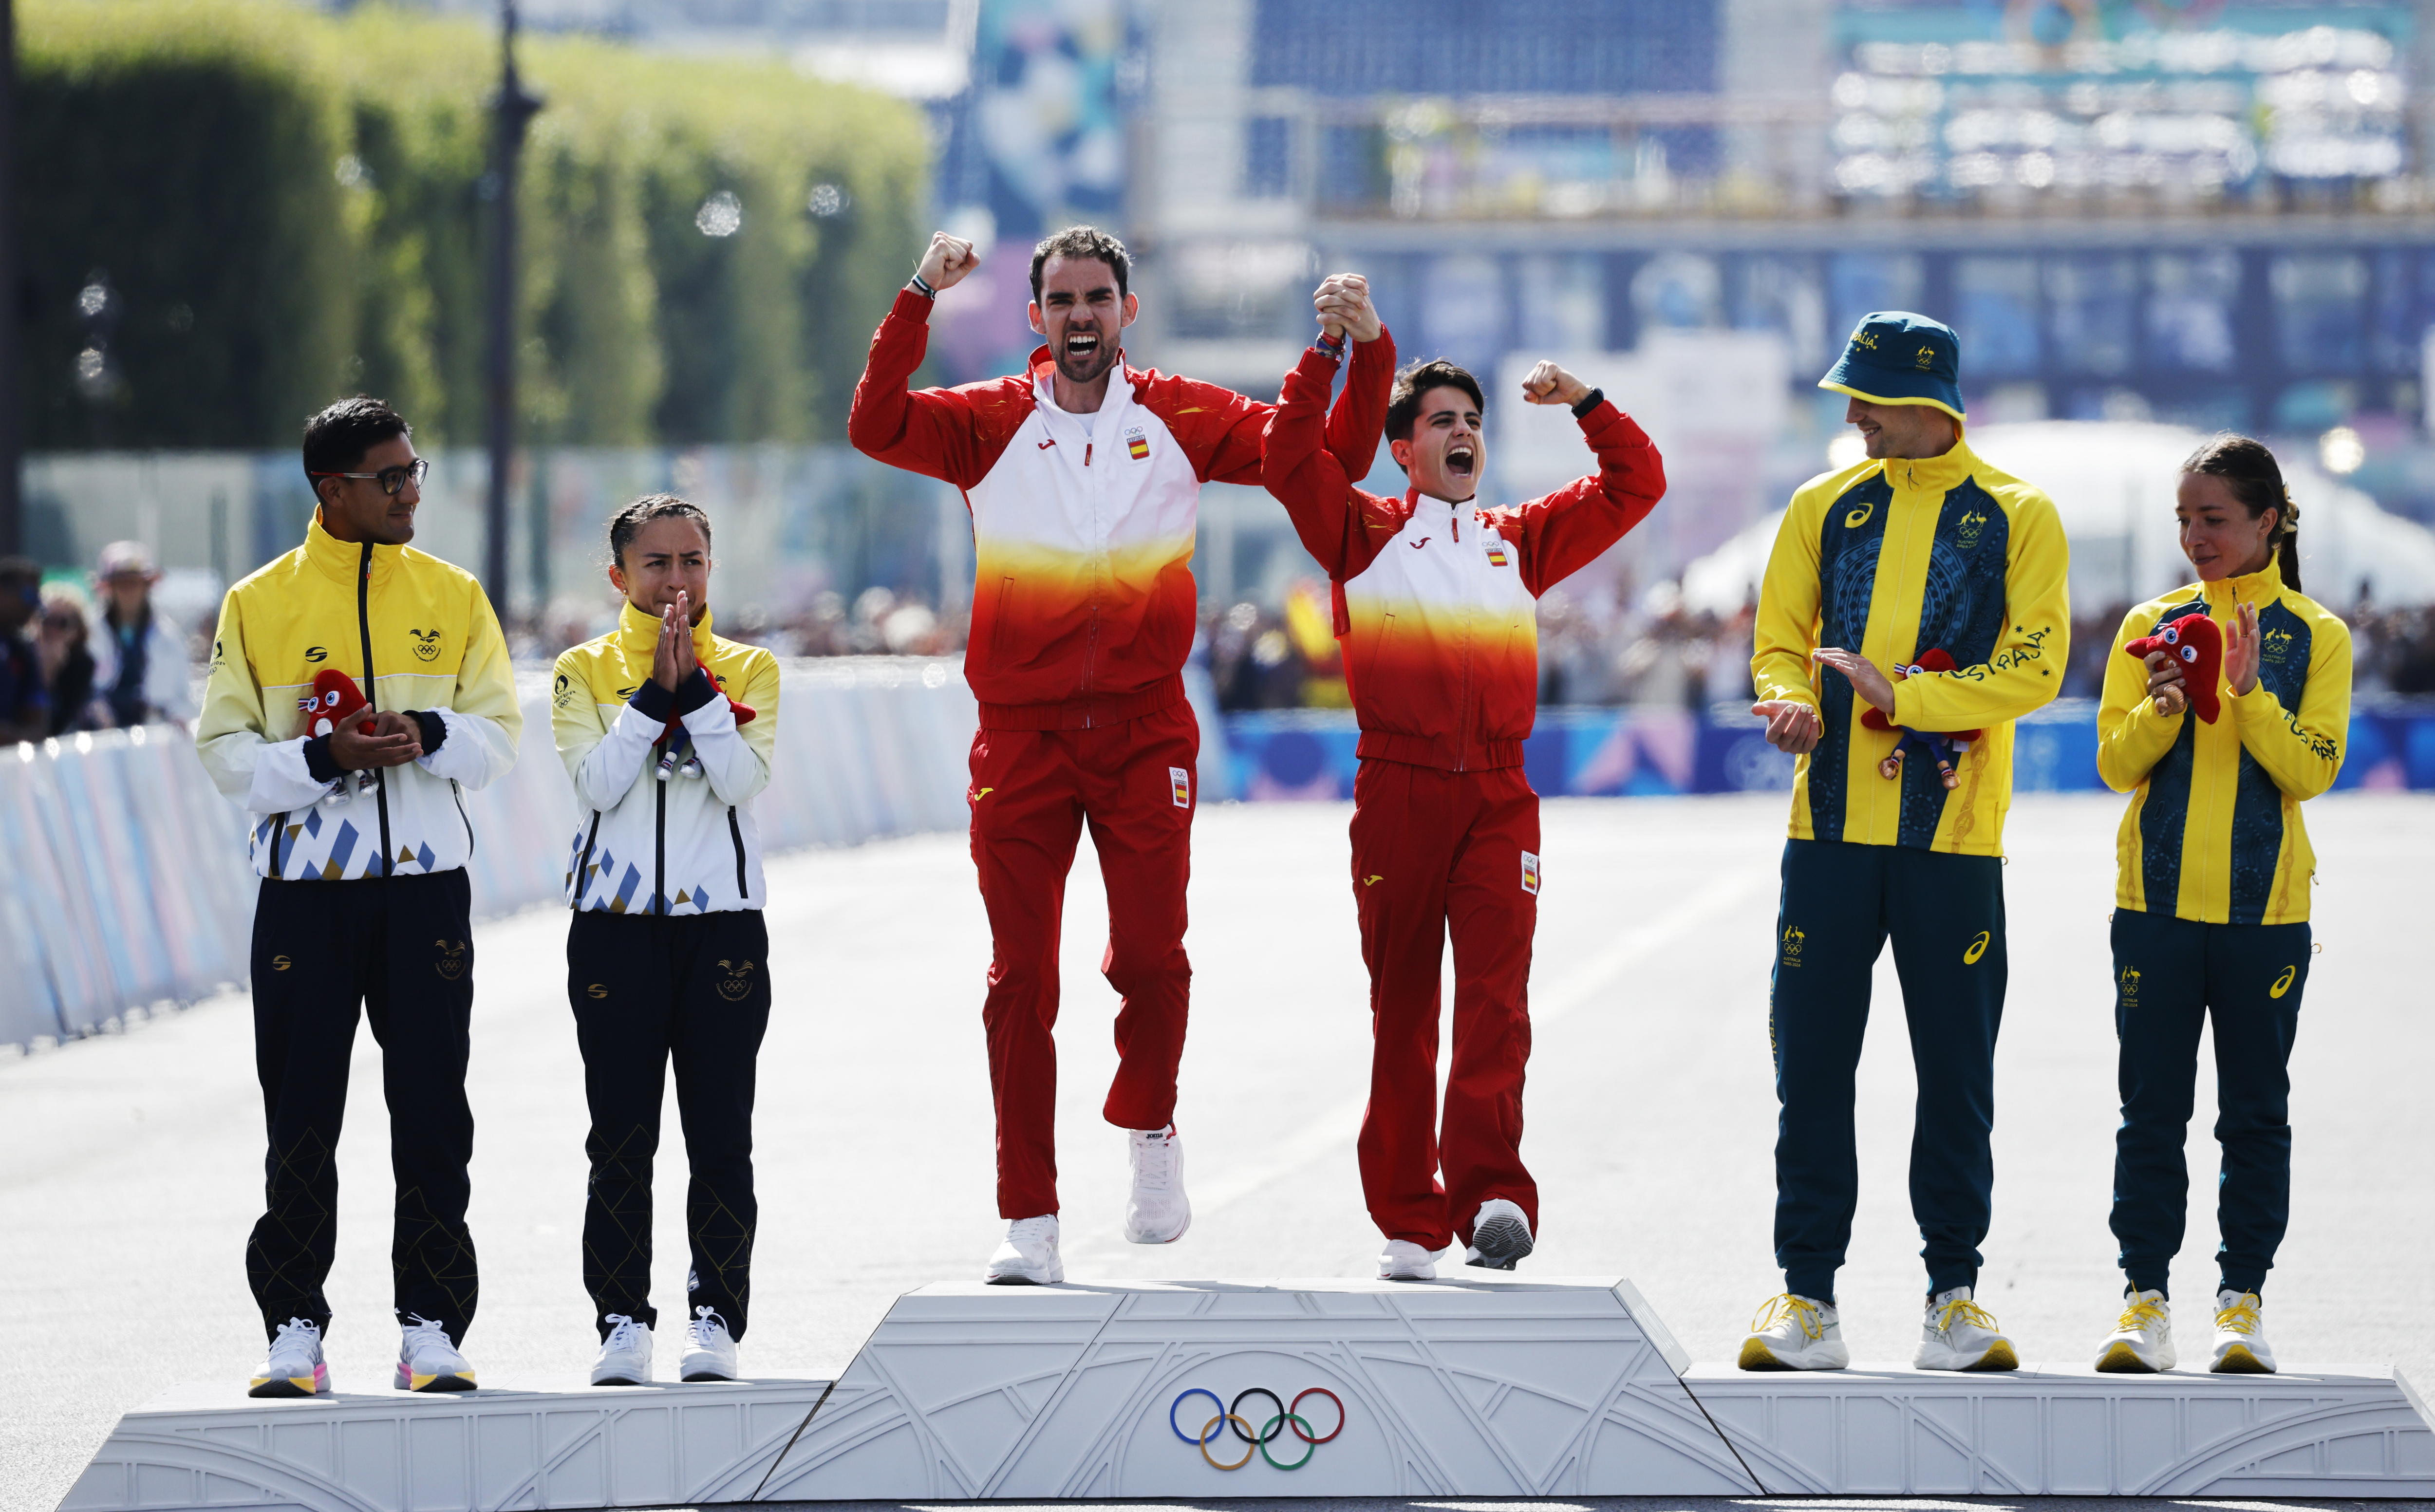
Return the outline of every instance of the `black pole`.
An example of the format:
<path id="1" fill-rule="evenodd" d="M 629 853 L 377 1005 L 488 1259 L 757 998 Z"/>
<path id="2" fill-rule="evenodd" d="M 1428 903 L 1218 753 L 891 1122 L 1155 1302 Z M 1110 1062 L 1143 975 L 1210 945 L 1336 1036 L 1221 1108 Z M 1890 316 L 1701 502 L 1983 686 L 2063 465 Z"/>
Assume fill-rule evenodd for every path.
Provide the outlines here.
<path id="1" fill-rule="evenodd" d="M 22 296 L 16 237 L 13 117 L 15 71 L 13 0 L 0 0 L 0 555 L 19 554 L 26 547 L 21 498 L 23 427 L 20 396 Z"/>
<path id="2" fill-rule="evenodd" d="M 495 612 L 505 619 L 509 596 L 509 480 L 515 439 L 515 372 L 518 301 L 517 203 L 521 154 L 529 119 L 542 103 L 522 87 L 515 64 L 514 44 L 517 26 L 514 0 L 502 0 L 502 67 L 499 92 L 494 101 L 494 138 L 492 169 L 484 187 L 493 205 L 488 332 L 487 434 L 489 466 L 483 580 Z"/>

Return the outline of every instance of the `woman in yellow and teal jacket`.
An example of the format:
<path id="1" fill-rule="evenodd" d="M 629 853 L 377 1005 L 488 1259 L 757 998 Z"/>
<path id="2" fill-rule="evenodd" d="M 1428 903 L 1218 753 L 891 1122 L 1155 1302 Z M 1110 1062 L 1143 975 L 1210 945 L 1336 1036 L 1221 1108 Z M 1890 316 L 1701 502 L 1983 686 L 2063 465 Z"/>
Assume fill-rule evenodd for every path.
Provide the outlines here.
<path id="1" fill-rule="evenodd" d="M 2111 788 L 2134 795 L 2118 833 L 2119 878 L 2112 932 L 2121 1098 L 2112 1222 L 2127 1280 L 2125 1312 L 2099 1348 L 2097 1369 L 2133 1373 L 2169 1369 L 2176 1364 L 2167 1303 L 2167 1265 L 2183 1241 L 2186 1192 L 2184 1141 L 2191 1114 L 2199 1032 L 2211 1016 L 2219 1087 L 2219 1279 L 2210 1369 L 2271 1373 L 2275 1366 L 2262 1332 L 2259 1293 L 2288 1222 L 2289 1173 L 2287 1066 L 2309 966 L 2308 890 L 2315 868 L 2300 804 L 2330 788 L 2341 764 L 2351 695 L 2352 642 L 2343 622 L 2300 593 L 2297 516 L 2271 452 L 2249 437 L 2214 438 L 2185 463 L 2177 496 L 2181 544 L 2202 579 L 2131 610 L 2108 664 L 2099 714 L 2099 774 Z M 2211 722 L 2194 713 L 2183 663 L 2161 650 L 2134 658 L 2124 648 L 2181 619 L 2211 617 L 2223 632 L 2220 712 Z"/>

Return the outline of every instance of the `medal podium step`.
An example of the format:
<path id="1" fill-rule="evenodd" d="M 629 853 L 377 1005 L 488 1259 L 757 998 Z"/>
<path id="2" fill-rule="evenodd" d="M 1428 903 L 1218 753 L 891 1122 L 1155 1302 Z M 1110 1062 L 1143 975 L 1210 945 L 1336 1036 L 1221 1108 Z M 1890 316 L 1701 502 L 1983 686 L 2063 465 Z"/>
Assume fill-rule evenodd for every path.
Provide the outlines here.
<path id="1" fill-rule="evenodd" d="M 1360 1280 L 1072 1284 L 1044 1289 L 937 1284 L 902 1297 L 838 1379 L 606 1388 L 497 1388 L 444 1397 L 379 1392 L 255 1402 L 232 1387 L 189 1387 L 127 1416 L 66 1500 L 61 1512 L 164 1512 L 170 1508 L 409 1512 L 822 1500 L 1839 1494 L 2043 1494 L 2435 1496 L 2435 1432 L 2405 1382 L 2384 1370 L 2126 1377 L 2036 1366 L 2010 1375 L 1955 1375 L 1875 1366 L 1822 1374 L 1755 1373 L 1691 1364 L 1629 1281 L 1470 1278 L 1407 1285 Z"/>

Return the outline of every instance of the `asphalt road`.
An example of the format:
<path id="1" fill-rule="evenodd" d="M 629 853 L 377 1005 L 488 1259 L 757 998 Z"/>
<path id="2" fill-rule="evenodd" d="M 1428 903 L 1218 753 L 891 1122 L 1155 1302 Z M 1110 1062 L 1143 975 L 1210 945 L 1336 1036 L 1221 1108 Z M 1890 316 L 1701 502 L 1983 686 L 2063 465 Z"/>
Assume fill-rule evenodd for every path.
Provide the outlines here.
<path id="1" fill-rule="evenodd" d="M 1542 1275 L 1630 1275 L 1697 1359 L 1728 1358 L 1750 1314 L 1781 1285 L 1769 1259 L 1773 1109 L 1765 1015 L 1781 798 L 1549 802 L 1526 1150 L 1543 1188 Z M 994 1240 L 988 1086 L 977 1014 L 987 935 L 960 835 L 793 855 L 770 866 L 777 1009 L 761 1062 L 758 1160 L 762 1220 L 748 1370 L 822 1374 L 842 1365 L 898 1292 L 978 1270 Z M 0 1379 L 0 1509 L 49 1512 L 124 1409 L 182 1380 L 241 1376 L 262 1351 L 240 1260 L 259 1202 L 261 1126 L 245 1000 L 231 996 L 99 1040 L 0 1065 L 0 1302 L 18 1364 Z M 1076 1279 L 1363 1274 L 1377 1250 L 1352 1161 L 1368 1040 L 1340 805 L 1216 807 L 1200 817 L 1193 894 L 1196 1011 L 1179 1114 L 1197 1220 L 1183 1242 L 1153 1249 L 1120 1242 L 1124 1139 L 1096 1115 L 1113 1062 L 1098 877 L 1086 845 L 1069 896 L 1061 1103 L 1066 1263 Z M 2294 1062 L 2294 1225 L 2267 1297 L 2271 1338 L 2290 1364 L 2392 1364 L 2435 1386 L 2435 1104 L 2425 1091 L 2435 1051 L 2422 877 L 2435 848 L 2435 800 L 2359 794 L 2308 805 L 2321 865 L 2316 961 Z M 1998 1062 L 1995 1211 L 1980 1294 L 2033 1361 L 2085 1358 L 2119 1306 L 2106 1218 L 2115 1110 L 2106 927 L 2119 799 L 2037 796 L 2012 809 L 2008 892 L 2013 977 Z M 485 1293 L 467 1350 L 487 1377 L 579 1379 L 595 1344 L 577 1250 L 584 1183 L 579 1070 L 563 993 L 563 916 L 546 909 L 479 929 L 473 1094 L 479 1127 L 473 1213 Z M 1908 1359 L 1923 1284 L 1904 1187 L 1912 1082 L 1900 1020 L 1880 1017 L 1861 1068 L 1863 1192 L 1841 1301 L 1856 1358 Z M 397 1339 L 388 1315 L 389 1173 L 375 1051 L 365 1035 L 351 1086 L 330 1358 L 343 1387 L 385 1381 Z M 682 1156 L 672 1106 L 660 1161 L 659 1302 L 673 1314 L 682 1295 Z M 2213 1146 L 2202 1111 L 2193 1142 L 2193 1235 L 2175 1280 L 2193 1302 L 2211 1286 Z M 2202 1308 L 2181 1320 L 2185 1357 L 2204 1342 Z M 1880 964 L 1878 1004 L 1897 1004 L 1890 959 Z"/>

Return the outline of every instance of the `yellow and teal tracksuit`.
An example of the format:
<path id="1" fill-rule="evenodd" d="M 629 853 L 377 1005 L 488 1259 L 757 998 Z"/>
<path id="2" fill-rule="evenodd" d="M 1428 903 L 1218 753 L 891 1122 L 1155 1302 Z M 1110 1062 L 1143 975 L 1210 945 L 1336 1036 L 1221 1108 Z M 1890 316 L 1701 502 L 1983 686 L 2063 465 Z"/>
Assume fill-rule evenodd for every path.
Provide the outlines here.
<path id="1" fill-rule="evenodd" d="M 1762 585 L 1752 665 L 1758 698 L 1795 701 L 1819 710 L 1823 736 L 1796 770 L 1770 997 L 1770 1031 L 1780 1105 L 1775 1245 L 1788 1292 L 1831 1302 L 1857 1194 L 1853 1089 L 1876 958 L 1891 936 L 1920 1084 L 1909 1185 L 1932 1292 L 1974 1283 L 1991 1203 L 1992 1060 L 2008 971 L 2000 870 L 2002 822 L 2011 799 L 2012 722 L 2056 696 L 2068 650 L 2067 548 L 2053 503 L 2040 490 L 1985 464 L 1960 439 L 1937 458 L 1873 460 L 1811 480 L 1788 507 Z M 1818 647 L 1852 649 L 1886 672 L 1943 648 L 1957 669 L 1895 681 L 1891 722 L 1922 731 L 1982 731 L 1957 761 L 1958 787 L 1945 790 L 1932 763 L 1908 760 L 1893 781 L 1877 771 L 1900 737 L 1867 728 L 1850 681 L 1811 662 Z"/>
<path id="2" fill-rule="evenodd" d="M 2112 788 L 2134 795 L 2118 832 L 2119 876 L 2112 930 L 2121 1102 L 2112 1225 L 2133 1287 L 2162 1290 L 2184 1235 L 2186 1190 L 2184 1141 L 2192 1110 L 2200 1028 L 2213 1018 L 2219 1091 L 2220 1285 L 2247 1293 L 2260 1290 L 2288 1222 L 2289 1155 L 2287 1065 L 2310 963 L 2309 890 L 2315 866 L 2299 806 L 2330 787 L 2342 763 L 2351 696 L 2352 644 L 2343 622 L 2284 583 L 2277 565 L 2251 575 L 2185 587 L 2136 608 L 2125 618 L 2109 661 L 2099 713 L 2099 774 Z M 2187 712 L 2160 715 L 2146 692 L 2147 667 L 2121 648 L 2174 619 L 2207 614 L 2229 627 L 2243 603 L 2257 611 L 2261 645 L 2257 682 L 2247 695 L 2226 693 L 2214 724 Z"/>
<path id="3" fill-rule="evenodd" d="M 569 849 L 567 979 L 590 1114 L 582 1274 L 604 1339 L 614 1314 L 657 1326 L 648 1294 L 652 1242 L 652 1173 L 665 1088 L 672 1068 L 689 1170 L 686 1215 L 691 1265 L 685 1307 L 712 1309 L 739 1341 L 749 1327 L 751 1257 L 758 1215 L 751 1148 L 757 1061 L 772 1002 L 759 835 L 751 802 L 768 784 L 777 737 L 780 668 L 769 651 L 716 636 L 707 610 L 692 632 L 697 668 L 671 691 L 650 680 L 662 621 L 627 604 L 613 631 L 561 653 L 553 671 L 553 737 L 577 793 L 578 822 Z M 755 713 L 740 725 L 730 698 Z"/>

